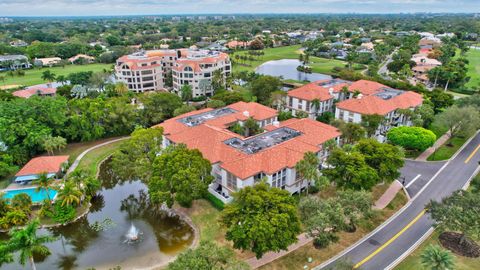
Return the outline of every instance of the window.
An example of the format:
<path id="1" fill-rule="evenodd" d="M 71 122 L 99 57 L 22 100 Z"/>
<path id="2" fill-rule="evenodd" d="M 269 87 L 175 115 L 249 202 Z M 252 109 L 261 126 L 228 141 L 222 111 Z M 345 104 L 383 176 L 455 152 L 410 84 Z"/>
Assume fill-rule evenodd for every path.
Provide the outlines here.
<path id="1" fill-rule="evenodd" d="M 235 190 L 237 189 L 237 184 L 236 177 L 232 174 L 228 172 L 227 173 L 227 186 L 232 189 Z"/>
<path id="2" fill-rule="evenodd" d="M 283 169 L 273 174 L 272 175 L 272 187 L 275 187 L 284 189 L 286 184 L 286 175 L 287 171 L 286 168 Z"/>
<path id="3" fill-rule="evenodd" d="M 191 72 L 194 70 L 189 66 L 188 66 L 184 68 L 184 71 L 187 71 Z"/>
<path id="4" fill-rule="evenodd" d="M 257 183 L 261 181 L 266 175 L 262 172 L 263 173 L 261 173 L 254 175 L 254 183 Z"/>
<path id="5" fill-rule="evenodd" d="M 289 99 L 289 106 L 292 107 L 293 105 L 293 99 L 291 96 Z"/>
<path id="6" fill-rule="evenodd" d="M 306 104 L 306 110 L 307 112 L 310 111 L 310 102 L 307 101 Z"/>

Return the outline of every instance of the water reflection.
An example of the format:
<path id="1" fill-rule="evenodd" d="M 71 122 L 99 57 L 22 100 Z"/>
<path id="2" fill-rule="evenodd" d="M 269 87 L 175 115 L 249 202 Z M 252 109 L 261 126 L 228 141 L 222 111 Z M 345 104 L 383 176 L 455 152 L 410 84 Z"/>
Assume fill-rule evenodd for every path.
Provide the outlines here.
<path id="1" fill-rule="evenodd" d="M 155 204 L 150 203 L 146 187 L 141 181 L 128 181 L 112 174 L 107 162 L 101 169 L 101 176 L 103 188 L 99 195 L 92 200 L 92 208 L 88 215 L 71 224 L 62 227 L 39 230 L 40 234 L 48 233 L 58 238 L 55 242 L 47 244 L 52 254 L 45 258 L 35 258 L 37 269 L 85 269 L 91 267 L 98 269 L 107 269 L 119 265 L 124 269 L 147 267 L 164 262 L 190 245 L 193 238 L 193 233 L 190 227 L 172 213 Z M 143 233 L 141 242 L 134 245 L 125 244 L 125 235 L 132 223 Z M 2 269 L 23 269 L 20 265 L 14 263 L 2 266 Z"/>
<path id="2" fill-rule="evenodd" d="M 297 67 L 302 64 L 299 60 L 293 59 L 283 59 L 281 60 L 269 61 L 257 67 L 256 72 L 263 75 L 268 75 L 277 77 L 281 77 L 284 79 L 296 80 L 301 81 L 314 81 L 327 79 L 331 79 L 331 76 L 319 73 L 310 73 L 298 72 Z"/>

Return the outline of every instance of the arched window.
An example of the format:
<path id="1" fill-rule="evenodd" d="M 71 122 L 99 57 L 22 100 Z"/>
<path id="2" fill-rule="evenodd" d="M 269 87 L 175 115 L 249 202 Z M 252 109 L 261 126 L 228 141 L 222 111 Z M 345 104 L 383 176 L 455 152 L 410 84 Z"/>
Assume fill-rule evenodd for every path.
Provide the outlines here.
<path id="1" fill-rule="evenodd" d="M 192 72 L 194 70 L 189 66 L 188 66 L 184 68 L 184 71 L 188 72 Z"/>

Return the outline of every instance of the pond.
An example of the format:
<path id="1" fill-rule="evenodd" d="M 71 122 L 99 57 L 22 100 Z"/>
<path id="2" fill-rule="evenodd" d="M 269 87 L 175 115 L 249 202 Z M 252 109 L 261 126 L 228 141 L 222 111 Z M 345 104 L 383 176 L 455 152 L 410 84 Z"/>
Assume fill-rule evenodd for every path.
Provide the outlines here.
<path id="1" fill-rule="evenodd" d="M 327 79 L 331 79 L 331 76 L 319 73 L 307 73 L 298 71 L 297 68 L 302 63 L 298 60 L 294 59 L 283 59 L 281 60 L 269 61 L 264 63 L 256 68 L 256 73 L 278 77 L 283 77 L 283 79 L 295 80 L 302 81 L 314 81 Z"/>
<path id="2" fill-rule="evenodd" d="M 103 186 L 98 197 L 92 201 L 91 211 L 87 215 L 76 222 L 63 227 L 38 230 L 38 234 L 49 234 L 59 237 L 55 242 L 47 244 L 52 254 L 45 258 L 35 258 L 37 269 L 86 269 L 92 267 L 99 269 L 108 269 L 120 265 L 122 269 L 147 268 L 166 263 L 180 252 L 189 247 L 194 237 L 192 228 L 173 214 L 155 205 L 149 204 L 147 188 L 141 181 L 125 181 L 113 176 L 107 160 L 102 166 L 100 176 Z M 138 241 L 127 242 L 126 236 L 133 224 L 140 232 Z M 13 263 L 2 266 L 2 269 L 24 269 L 19 264 Z M 5 235 L 1 238 L 5 240 Z"/>

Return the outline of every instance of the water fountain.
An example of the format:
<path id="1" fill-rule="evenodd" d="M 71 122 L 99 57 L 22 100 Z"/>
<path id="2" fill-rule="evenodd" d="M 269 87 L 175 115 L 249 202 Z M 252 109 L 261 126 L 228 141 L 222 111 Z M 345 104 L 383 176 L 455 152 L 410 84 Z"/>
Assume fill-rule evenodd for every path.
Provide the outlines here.
<path id="1" fill-rule="evenodd" d="M 129 243 L 135 242 L 139 240 L 140 239 L 139 237 L 142 233 L 132 224 L 134 223 L 132 223 L 126 235 L 126 242 Z"/>

